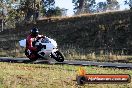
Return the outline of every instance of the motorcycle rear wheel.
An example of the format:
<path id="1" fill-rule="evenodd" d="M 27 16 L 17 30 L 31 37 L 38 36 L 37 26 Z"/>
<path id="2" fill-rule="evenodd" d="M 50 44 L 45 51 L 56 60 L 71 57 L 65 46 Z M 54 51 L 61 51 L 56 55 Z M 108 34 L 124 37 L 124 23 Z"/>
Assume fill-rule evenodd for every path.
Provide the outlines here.
<path id="1" fill-rule="evenodd" d="M 30 58 L 29 56 L 30 61 L 35 61 L 39 58 L 38 57 Z"/>
<path id="2" fill-rule="evenodd" d="M 28 53 L 26 49 L 25 51 L 25 55 L 28 56 L 26 57 L 30 59 L 30 61 L 36 61 L 38 59 L 37 55 L 33 54 L 33 52 L 30 56 Z"/>

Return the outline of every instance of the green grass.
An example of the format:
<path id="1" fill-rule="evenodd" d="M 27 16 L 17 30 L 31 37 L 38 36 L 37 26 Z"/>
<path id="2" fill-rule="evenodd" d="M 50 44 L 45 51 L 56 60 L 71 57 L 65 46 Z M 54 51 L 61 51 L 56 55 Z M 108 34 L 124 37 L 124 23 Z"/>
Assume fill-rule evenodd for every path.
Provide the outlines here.
<path id="1" fill-rule="evenodd" d="M 87 84 L 83 86 L 80 86 L 76 84 L 76 81 L 74 81 L 76 78 L 77 72 L 79 68 L 79 66 L 65 65 L 55 65 L 37 64 L 27 64 L 9 63 L 5 63 L 1 62 L 0 65 L 1 69 L 0 70 L 0 88 L 130 88 L 132 87 L 132 83 L 126 84 Z M 100 68 L 92 66 L 85 66 L 84 68 L 88 74 L 130 74 L 132 77 L 132 71 L 130 70 L 113 69 L 111 68 Z"/>

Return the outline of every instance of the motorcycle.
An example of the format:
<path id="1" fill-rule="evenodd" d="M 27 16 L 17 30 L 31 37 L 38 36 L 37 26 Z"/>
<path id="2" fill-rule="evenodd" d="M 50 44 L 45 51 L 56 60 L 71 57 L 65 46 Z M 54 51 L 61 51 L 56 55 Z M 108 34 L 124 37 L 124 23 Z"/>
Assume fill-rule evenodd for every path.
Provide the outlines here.
<path id="1" fill-rule="evenodd" d="M 30 56 L 30 58 L 27 56 L 31 54 L 31 52 L 28 48 L 28 50 L 25 50 L 25 54 L 29 59 L 33 61 L 34 60 L 36 60 L 40 58 L 42 59 L 49 58 L 49 57 L 54 59 L 59 62 L 63 62 L 64 61 L 64 57 L 60 51 L 58 50 L 56 41 L 50 38 L 47 37 L 43 38 L 44 37 L 37 39 L 35 43 L 35 47 L 39 48 L 39 50 L 37 54 L 36 56 L 35 54 L 35 56 L 31 58 Z M 19 41 L 20 46 L 25 47 L 26 45 L 26 39 Z"/>

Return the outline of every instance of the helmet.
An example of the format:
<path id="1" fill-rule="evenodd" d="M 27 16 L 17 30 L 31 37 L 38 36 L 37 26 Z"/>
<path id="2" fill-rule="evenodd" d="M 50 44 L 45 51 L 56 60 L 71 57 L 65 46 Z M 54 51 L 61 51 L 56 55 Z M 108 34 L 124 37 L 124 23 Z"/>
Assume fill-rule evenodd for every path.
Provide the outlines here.
<path id="1" fill-rule="evenodd" d="M 33 28 L 31 29 L 31 33 L 33 36 L 37 36 L 39 32 L 38 29 L 39 28 Z"/>

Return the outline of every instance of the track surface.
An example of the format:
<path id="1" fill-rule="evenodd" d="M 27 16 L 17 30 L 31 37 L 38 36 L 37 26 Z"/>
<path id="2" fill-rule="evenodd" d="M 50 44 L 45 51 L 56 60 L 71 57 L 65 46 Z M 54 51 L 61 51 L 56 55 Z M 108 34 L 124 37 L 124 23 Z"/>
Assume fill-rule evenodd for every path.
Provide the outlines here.
<path id="1" fill-rule="evenodd" d="M 91 66 L 106 67 L 116 68 L 127 69 L 132 69 L 132 63 L 118 63 L 116 62 L 117 63 L 109 62 L 100 62 L 90 61 L 86 61 L 72 60 L 66 60 L 63 62 L 57 62 L 53 60 L 53 59 L 49 61 L 47 60 L 39 60 L 31 62 L 28 58 L 12 58 L 4 57 L 0 57 L 0 62 L 4 62 L 17 63 L 29 63 L 33 64 L 31 63 L 36 64 L 61 64 L 76 65 Z"/>

